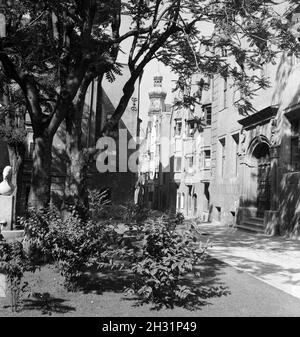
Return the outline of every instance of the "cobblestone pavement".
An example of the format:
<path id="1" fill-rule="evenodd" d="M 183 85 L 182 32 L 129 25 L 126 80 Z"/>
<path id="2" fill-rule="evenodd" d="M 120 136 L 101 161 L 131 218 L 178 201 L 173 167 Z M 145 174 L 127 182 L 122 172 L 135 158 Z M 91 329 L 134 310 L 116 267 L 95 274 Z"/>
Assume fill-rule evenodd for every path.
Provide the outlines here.
<path id="1" fill-rule="evenodd" d="M 195 226 L 199 234 L 200 241 L 203 243 L 209 240 L 209 245 L 208 254 L 213 257 L 230 265 L 237 269 L 247 273 L 283 291 L 300 299 L 300 241 L 288 239 L 281 237 L 271 237 L 264 235 L 248 233 L 234 228 L 225 226 L 215 221 L 215 223 L 199 223 Z"/>

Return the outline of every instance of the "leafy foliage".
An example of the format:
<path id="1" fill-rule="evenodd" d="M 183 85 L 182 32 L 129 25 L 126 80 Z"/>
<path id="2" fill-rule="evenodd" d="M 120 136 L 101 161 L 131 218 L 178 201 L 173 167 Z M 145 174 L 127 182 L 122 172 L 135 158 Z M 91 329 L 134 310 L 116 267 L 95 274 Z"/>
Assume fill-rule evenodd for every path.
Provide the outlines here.
<path id="1" fill-rule="evenodd" d="M 136 223 L 140 224 L 144 222 L 147 218 L 149 214 L 149 210 L 143 207 L 142 205 L 138 204 L 131 203 L 127 203 L 124 207 L 123 205 L 123 218 L 126 224 L 127 223 Z"/>
<path id="2" fill-rule="evenodd" d="M 27 282 L 21 282 L 25 271 L 29 271 L 33 272 L 35 270 L 35 266 L 31 262 L 27 255 L 25 253 L 23 249 L 22 243 L 18 242 L 8 242 L 0 239 L 0 272 L 4 273 L 6 276 L 11 295 L 11 311 L 17 311 L 20 304 L 21 296 L 23 292 L 27 290 L 28 286 Z"/>
<path id="3" fill-rule="evenodd" d="M 65 279 L 67 289 L 76 289 L 84 278 L 85 272 L 89 269 L 115 268 L 121 266 L 113 260 L 120 256 L 125 256 L 125 249 L 122 244 L 122 236 L 115 231 L 115 227 L 113 223 L 109 221 L 97 223 L 93 220 L 83 221 L 75 211 L 66 219 L 62 220 L 57 210 L 53 209 L 38 212 L 32 211 L 29 217 L 24 221 L 25 231 L 29 245 L 34 247 L 47 257 L 49 261 L 54 261 Z"/>
<path id="4" fill-rule="evenodd" d="M 97 190 L 93 189 L 95 190 L 89 190 L 88 193 L 89 203 L 89 207 L 90 217 L 95 220 L 101 218 L 104 212 L 106 206 L 111 204 L 111 202 L 108 197 L 108 191 L 106 190 L 101 191 Z"/>
<path id="5" fill-rule="evenodd" d="M 86 283 L 87 272 L 111 269 L 121 269 L 126 268 L 126 272 L 133 275 L 132 287 L 125 289 L 125 293 L 135 293 L 142 301 L 153 302 L 160 306 L 186 305 L 188 303 L 195 303 L 199 296 L 199 288 L 197 291 L 186 282 L 186 277 L 192 275 L 197 277 L 201 276 L 193 267 L 201 261 L 205 254 L 208 245 L 199 246 L 192 232 L 181 229 L 177 231 L 169 224 L 175 220 L 167 216 L 149 218 L 140 226 L 138 231 L 127 225 L 120 226 L 110 221 L 95 222 L 91 220 L 83 221 L 75 212 L 63 221 L 55 209 L 51 209 L 47 211 L 34 212 L 24 221 L 27 240 L 32 245 L 49 259 L 54 262 L 65 279 L 65 286 L 70 290 L 74 290 Z M 201 287 L 201 296 L 208 297 L 212 294 L 219 296 L 226 293 L 222 289 Z M 178 224 L 182 223 L 183 217 L 179 213 L 175 219 Z"/>
<path id="6" fill-rule="evenodd" d="M 195 248 L 193 235 L 188 230 L 181 233 L 169 229 L 168 220 L 164 217 L 150 221 L 145 231 L 144 244 L 141 249 L 140 254 L 136 254 L 136 258 L 131 267 L 135 275 L 135 279 L 131 288 L 125 290 L 129 293 L 134 293 L 147 302 L 151 301 L 173 307 L 174 303 L 182 304 L 182 302 L 195 295 L 192 289 L 186 285 L 182 284 L 182 278 L 193 271 L 193 266 L 201 261 L 201 259 L 205 253 L 206 246 L 200 251 Z"/>
<path id="7" fill-rule="evenodd" d="M 158 59 L 171 67 L 179 76 L 176 89 L 181 91 L 181 96 L 176 103 L 176 107 L 188 107 L 192 104 L 199 104 L 199 97 L 192 95 L 190 78 L 192 74 L 199 73 L 206 77 L 211 78 L 215 76 L 221 76 L 225 78 L 230 78 L 234 88 L 237 92 L 234 103 L 241 115 L 246 115 L 255 111 L 251 102 L 259 90 L 269 87 L 270 83 L 268 79 L 261 71 L 265 65 L 270 63 L 275 64 L 278 56 L 282 51 L 286 51 L 299 54 L 299 45 L 295 37 L 291 34 L 288 13 L 292 13 L 292 2 L 284 2 L 289 11 L 283 11 L 282 6 L 270 1 L 260 1 L 256 0 L 246 1 L 211 1 L 201 1 L 191 9 L 197 22 L 188 33 L 184 34 L 185 29 L 170 39 L 164 48 L 160 49 L 157 54 Z M 211 28 L 209 32 L 202 33 L 198 28 L 198 23 L 205 20 Z"/>

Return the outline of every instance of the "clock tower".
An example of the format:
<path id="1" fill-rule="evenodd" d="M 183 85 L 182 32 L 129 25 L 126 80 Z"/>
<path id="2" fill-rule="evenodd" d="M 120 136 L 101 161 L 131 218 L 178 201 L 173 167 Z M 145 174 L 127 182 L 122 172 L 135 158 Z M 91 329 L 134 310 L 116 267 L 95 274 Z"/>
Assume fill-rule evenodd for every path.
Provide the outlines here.
<path id="1" fill-rule="evenodd" d="M 158 74 L 154 75 L 154 85 L 152 89 L 149 92 L 150 105 L 148 113 L 149 117 L 154 115 L 158 115 L 160 112 L 165 111 L 166 107 L 165 105 L 166 91 L 163 90 L 162 85 L 163 77 L 162 75 L 158 73 Z"/>

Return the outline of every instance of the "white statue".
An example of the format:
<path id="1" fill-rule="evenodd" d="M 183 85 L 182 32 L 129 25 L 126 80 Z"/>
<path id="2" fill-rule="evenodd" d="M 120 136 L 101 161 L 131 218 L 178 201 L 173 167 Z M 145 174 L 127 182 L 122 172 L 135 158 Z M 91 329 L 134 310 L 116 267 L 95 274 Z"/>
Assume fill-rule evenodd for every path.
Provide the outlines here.
<path id="1" fill-rule="evenodd" d="M 8 196 L 12 194 L 14 190 L 14 187 L 11 182 L 12 174 L 12 170 L 11 166 L 6 166 L 3 170 L 3 180 L 0 184 L 0 195 L 4 195 Z"/>

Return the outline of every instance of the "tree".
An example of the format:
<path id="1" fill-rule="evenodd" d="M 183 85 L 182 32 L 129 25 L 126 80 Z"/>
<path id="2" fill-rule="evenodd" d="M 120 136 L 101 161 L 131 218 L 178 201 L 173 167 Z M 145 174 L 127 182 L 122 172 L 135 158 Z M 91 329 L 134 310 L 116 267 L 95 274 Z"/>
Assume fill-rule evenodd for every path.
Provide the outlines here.
<path id="1" fill-rule="evenodd" d="M 232 77 L 241 97 L 235 102 L 241 114 L 247 114 L 253 109 L 251 100 L 259 89 L 268 87 L 269 83 L 267 78 L 261 75 L 259 71 L 265 63 L 274 62 L 277 54 L 281 49 L 277 47 L 290 35 L 283 19 L 277 12 L 273 2 L 253 0 L 247 1 L 228 0 L 224 1 L 205 0 L 201 1 L 184 0 L 172 1 L 150 0 L 133 0 L 129 1 L 117 1 L 115 9 L 119 20 L 114 33 L 114 43 L 118 44 L 127 38 L 131 38 L 128 62 L 130 77 L 123 88 L 123 94 L 111 118 L 104 126 L 101 134 L 106 135 L 116 127 L 126 108 L 133 92 L 136 82 L 149 62 L 155 58 L 168 65 L 179 75 L 179 79 L 187 79 L 196 71 L 208 76 L 219 74 L 224 77 Z M 189 106 L 197 101 L 197 97 L 191 96 L 188 89 L 180 105 Z M 130 24 L 124 34 L 120 36 L 120 22 L 126 16 L 130 18 Z M 204 23 L 209 23 L 214 27 L 210 36 L 201 35 L 201 27 Z M 221 51 L 225 51 L 229 57 L 222 57 Z M 80 189 L 75 193 L 80 197 Z M 71 166 L 80 168 L 76 163 Z M 78 187 L 82 185 L 77 179 Z M 184 81 L 185 87 L 190 85 Z M 274 44 L 268 45 L 269 41 Z"/>
<path id="2" fill-rule="evenodd" d="M 86 154 L 91 153 L 88 149 L 84 151 L 81 141 L 82 117 L 83 103 L 88 86 L 95 77 L 101 77 L 115 66 L 116 59 L 120 44 L 123 40 L 131 38 L 131 47 L 128 59 L 130 76 L 123 89 L 123 94 L 115 111 L 102 130 L 102 134 L 107 134 L 116 126 L 125 110 L 134 89 L 135 83 L 142 73 L 144 68 L 152 59 L 157 58 L 185 77 L 196 71 L 211 75 L 215 73 L 233 77 L 241 95 L 239 102 L 240 109 L 245 112 L 251 109 L 250 100 L 256 90 L 268 86 L 267 80 L 255 73 L 264 63 L 274 60 L 277 51 L 269 47 L 267 40 L 282 41 L 283 33 L 276 33 L 285 27 L 282 19 L 276 12 L 272 1 L 244 0 L 228 0 L 224 1 L 204 0 L 200 1 L 188 0 L 127 0 L 51 1 L 15 1 L 14 6 L 6 9 L 7 23 L 7 37 L 1 39 L 0 58 L 4 74 L 20 86 L 24 96 L 27 109 L 31 119 L 34 135 L 34 150 L 30 202 L 36 208 L 41 208 L 48 204 L 50 196 L 51 151 L 53 136 L 64 119 L 67 127 L 66 145 L 69 158 L 66 191 L 67 199 L 80 198 L 84 194 L 83 181 Z M 214 27 L 214 34 L 208 37 L 201 34 L 200 29 L 202 23 L 211 23 Z M 131 25 L 123 35 L 119 34 L 123 16 L 130 16 Z M 225 49 L 236 62 L 223 57 L 213 51 Z M 241 42 L 245 37 L 248 41 L 247 47 Z M 255 83 L 256 89 L 251 88 Z M 253 71 L 252 75 L 247 70 Z"/>
<path id="3" fill-rule="evenodd" d="M 51 153 L 53 138 L 62 121 L 69 115 L 70 111 L 81 104 L 92 73 L 95 69 L 95 59 L 100 68 L 103 51 L 109 49 L 111 45 L 104 36 L 102 40 L 98 37 L 104 32 L 93 28 L 97 6 L 107 3 L 109 7 L 111 2 L 105 1 L 36 1 L 32 0 L 20 1 L 16 0 L 12 6 L 5 9 L 7 37 L 1 38 L 0 59 L 4 75 L 19 86 L 23 93 L 26 107 L 31 119 L 34 137 L 33 164 L 29 203 L 36 209 L 42 208 L 48 205 L 50 199 L 51 169 Z M 100 9 L 101 19 L 105 23 L 108 19 L 108 15 Z M 68 123 L 67 129 L 71 127 Z"/>
<path id="4" fill-rule="evenodd" d="M 22 177 L 25 153 L 25 142 L 27 134 L 25 127 L 25 120 L 24 101 L 20 92 L 15 86 L 11 86 L 4 77 L 1 81 L 2 100 L 0 110 L 0 139 L 7 144 L 10 165 L 12 168 L 12 184 L 14 185 L 15 201 L 13 214 L 18 216 L 20 198 L 22 191 L 21 189 L 22 185 Z"/>

